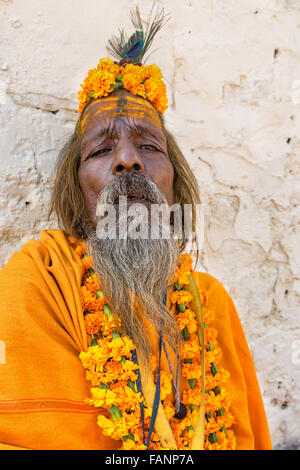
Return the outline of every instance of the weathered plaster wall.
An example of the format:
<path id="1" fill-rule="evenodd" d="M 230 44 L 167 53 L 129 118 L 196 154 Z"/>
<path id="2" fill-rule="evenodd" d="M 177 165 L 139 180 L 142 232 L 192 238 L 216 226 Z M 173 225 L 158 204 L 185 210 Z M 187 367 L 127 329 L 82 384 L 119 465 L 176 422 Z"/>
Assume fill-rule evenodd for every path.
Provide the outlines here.
<path id="1" fill-rule="evenodd" d="M 156 40 L 152 60 L 162 67 L 168 87 L 170 107 L 166 114 L 168 127 L 175 135 L 198 178 L 205 208 L 205 241 L 201 257 L 201 268 L 219 279 L 232 295 L 240 315 L 256 366 L 275 448 L 300 448 L 300 343 L 299 320 L 300 280 L 300 206 L 300 139 L 300 0 L 162 0 L 172 18 Z M 105 42 L 119 27 L 129 25 L 128 13 L 130 7 L 139 4 L 146 15 L 151 7 L 151 1 L 99 0 L 0 0 L 0 137 L 1 147 L 0 170 L 0 261 L 1 265 L 31 237 L 38 238 L 42 229 L 56 227 L 54 220 L 48 221 L 47 216 L 55 157 L 72 130 L 77 117 L 76 93 L 87 71 L 96 65 L 99 58 L 106 55 Z"/>

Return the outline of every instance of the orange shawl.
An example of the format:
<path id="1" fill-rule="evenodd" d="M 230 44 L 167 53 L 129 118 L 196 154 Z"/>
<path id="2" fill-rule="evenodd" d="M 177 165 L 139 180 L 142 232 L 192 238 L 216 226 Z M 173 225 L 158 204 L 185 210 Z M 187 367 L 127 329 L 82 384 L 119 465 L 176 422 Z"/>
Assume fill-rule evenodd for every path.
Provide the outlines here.
<path id="1" fill-rule="evenodd" d="M 84 402 L 89 393 L 90 386 L 85 377 L 85 371 L 79 359 L 79 351 L 86 350 L 90 342 L 85 330 L 81 305 L 80 289 L 83 266 L 80 258 L 71 247 L 65 234 L 59 230 L 43 231 L 39 242 L 32 239 L 24 245 L 20 252 L 16 252 L 0 272 L 0 342 L 5 343 L 5 358 L 0 359 L 0 449 L 115 449 L 116 441 L 104 436 L 97 425 L 96 418 L 100 411 Z M 206 289 L 208 293 L 209 307 L 215 311 L 216 318 L 214 325 L 218 332 L 218 343 L 223 353 L 222 366 L 231 373 L 229 384 L 232 397 L 232 413 L 237 419 L 232 428 L 236 436 L 238 449 L 272 449 L 271 442 L 263 404 L 252 360 L 242 328 L 232 300 L 221 284 L 210 275 L 203 273 L 193 273 L 200 289 Z M 165 357 L 161 367 L 167 367 Z"/>

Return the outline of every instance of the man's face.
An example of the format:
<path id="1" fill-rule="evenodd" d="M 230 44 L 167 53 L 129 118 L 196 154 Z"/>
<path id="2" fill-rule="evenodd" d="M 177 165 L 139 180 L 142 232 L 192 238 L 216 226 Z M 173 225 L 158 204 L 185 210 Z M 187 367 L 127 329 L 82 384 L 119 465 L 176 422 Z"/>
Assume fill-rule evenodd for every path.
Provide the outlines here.
<path id="1" fill-rule="evenodd" d="M 129 94 L 113 95 L 94 102 L 89 105 L 83 117 L 81 127 L 82 136 L 81 151 L 81 160 L 78 174 L 80 185 L 84 195 L 89 217 L 92 223 L 96 225 L 95 215 L 98 195 L 117 175 L 139 173 L 152 180 L 171 206 L 174 201 L 174 194 L 173 187 L 174 173 L 173 166 L 168 156 L 166 141 L 157 112 L 150 103 L 143 99 Z M 132 202 L 142 202 L 137 199 Z"/>

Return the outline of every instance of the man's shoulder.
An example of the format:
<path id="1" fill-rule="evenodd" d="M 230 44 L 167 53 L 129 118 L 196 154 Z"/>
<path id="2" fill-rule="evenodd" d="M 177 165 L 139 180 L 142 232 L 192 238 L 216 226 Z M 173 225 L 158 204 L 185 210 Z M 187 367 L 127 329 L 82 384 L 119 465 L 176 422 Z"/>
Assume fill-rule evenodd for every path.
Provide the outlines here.
<path id="1" fill-rule="evenodd" d="M 16 283 L 20 278 L 19 274 L 21 274 L 22 282 L 32 279 L 32 275 L 36 272 L 38 263 L 42 263 L 49 264 L 50 253 L 51 249 L 57 249 L 67 243 L 67 235 L 61 230 L 43 230 L 40 235 L 40 239 L 39 240 L 32 238 L 25 242 L 19 251 L 15 251 L 11 256 L 6 264 L 0 270 L 0 276 L 1 280 L 14 278 Z"/>
<path id="2" fill-rule="evenodd" d="M 210 274 L 205 272 L 197 271 L 193 271 L 193 276 L 199 288 L 212 291 L 213 290 L 218 290 L 222 291 L 227 292 L 221 281 L 216 278 Z"/>

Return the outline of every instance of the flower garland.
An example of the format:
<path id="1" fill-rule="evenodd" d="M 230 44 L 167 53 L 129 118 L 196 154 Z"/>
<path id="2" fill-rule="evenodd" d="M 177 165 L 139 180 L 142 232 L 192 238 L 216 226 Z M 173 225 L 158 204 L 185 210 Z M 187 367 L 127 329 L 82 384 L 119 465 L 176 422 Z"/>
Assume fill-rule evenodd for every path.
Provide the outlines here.
<path id="1" fill-rule="evenodd" d="M 123 88 L 129 91 L 134 95 L 138 95 L 149 100 L 158 111 L 162 114 L 167 108 L 168 103 L 165 83 L 162 80 L 162 74 L 158 66 L 154 64 L 148 66 L 144 65 L 137 65 L 130 63 L 119 65 L 108 58 L 106 59 L 102 58 L 95 69 L 90 69 L 87 76 L 81 85 L 82 89 L 78 92 L 79 106 L 78 112 L 82 112 L 85 106 L 92 98 L 96 99 L 107 96 L 114 91 L 118 89 Z"/>
<path id="2" fill-rule="evenodd" d="M 85 326 L 88 334 L 92 335 L 92 344 L 87 351 L 80 353 L 80 359 L 86 371 L 86 378 L 92 383 L 91 398 L 87 398 L 86 402 L 101 409 L 97 422 L 104 435 L 123 442 L 119 450 L 142 450 L 147 448 L 144 444 L 140 410 L 140 402 L 144 403 L 144 420 L 145 430 L 149 429 L 152 408 L 146 406 L 143 398 L 137 389 L 138 367 L 131 359 L 135 346 L 128 336 L 120 334 L 121 328 L 120 319 L 111 311 L 93 268 L 93 262 L 85 244 L 69 237 L 70 243 L 82 260 L 85 270 L 82 281 L 81 292 Z M 189 388 L 183 392 L 181 401 L 186 406 L 187 412 L 186 416 L 180 420 L 175 417 L 175 406 L 170 397 L 172 390 L 172 374 L 161 370 L 161 393 L 160 398 L 174 435 L 179 450 L 189 450 L 196 425 L 201 399 L 201 382 L 200 349 L 197 334 L 197 324 L 194 312 L 190 308 L 192 296 L 183 286 L 189 283 L 189 276 L 192 271 L 192 260 L 188 254 L 180 255 L 171 301 L 176 307 L 176 319 L 184 339 L 182 355 L 182 377 L 188 380 Z M 230 411 L 231 399 L 226 387 L 230 373 L 219 366 L 222 354 L 217 342 L 217 332 L 211 325 L 214 320 L 214 313 L 207 308 L 207 293 L 204 289 L 200 293 L 202 299 L 205 328 L 205 420 L 206 420 L 204 449 L 209 450 L 235 450 L 236 441 L 233 431 L 229 429 L 235 421 Z M 153 430 L 149 448 L 155 450 L 163 450 L 157 434 Z M 151 360 L 152 372 L 156 383 L 158 368 L 157 360 L 154 356 Z"/>

